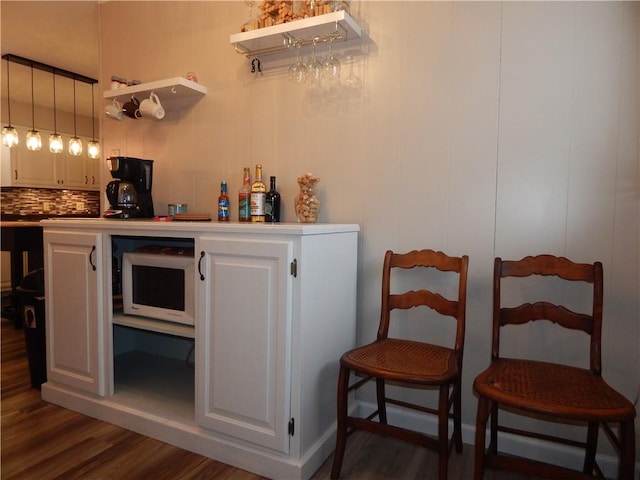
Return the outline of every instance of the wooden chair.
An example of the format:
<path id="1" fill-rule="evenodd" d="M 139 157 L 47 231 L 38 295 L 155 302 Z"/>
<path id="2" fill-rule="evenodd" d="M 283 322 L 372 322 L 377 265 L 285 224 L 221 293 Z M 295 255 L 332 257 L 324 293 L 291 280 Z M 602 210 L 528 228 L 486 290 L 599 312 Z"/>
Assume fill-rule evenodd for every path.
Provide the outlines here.
<path id="1" fill-rule="evenodd" d="M 516 261 L 495 260 L 493 287 L 493 329 L 491 365 L 474 380 L 474 390 L 479 396 L 477 415 L 475 449 L 475 480 L 482 480 L 485 468 L 490 467 L 522 472 L 543 477 L 563 479 L 592 478 L 593 473 L 603 476 L 595 460 L 599 426 L 603 424 L 603 429 L 620 453 L 619 478 L 631 480 L 633 476 L 635 451 L 634 420 L 636 413 L 633 405 L 605 382 L 601 376 L 601 330 L 603 295 L 602 263 L 586 264 L 574 263 L 565 258 L 548 255 L 541 255 Z M 522 359 L 504 358 L 500 355 L 501 328 L 508 325 L 512 327 L 544 319 L 561 327 L 585 332 L 590 338 L 590 366 L 585 369 L 548 362 Z M 553 276 L 568 282 L 587 282 L 593 290 L 593 305 L 590 314 L 576 313 L 563 306 L 543 301 L 507 307 L 501 303 L 501 280 L 506 277 L 528 277 L 534 275 Z M 534 460 L 504 455 L 498 452 L 498 431 L 586 448 L 582 472 Z M 498 407 L 506 407 L 510 412 L 545 420 L 587 425 L 586 442 L 578 442 L 549 435 L 543 435 L 498 425 Z M 486 423 L 490 419 L 490 446 L 485 450 Z M 609 423 L 619 424 L 619 436 L 614 432 Z"/>
<path id="2" fill-rule="evenodd" d="M 441 252 L 422 250 L 402 254 L 386 251 L 383 268 L 381 316 L 376 341 L 368 345 L 348 351 L 341 356 L 337 400 L 337 437 L 331 479 L 339 478 L 346 445 L 347 434 L 357 428 L 422 445 L 439 453 L 439 479 L 447 478 L 448 457 L 453 443 L 458 453 L 462 452 L 461 421 L 461 377 L 465 328 L 466 293 L 468 257 L 450 257 Z M 442 316 L 451 317 L 456 320 L 455 339 L 452 348 L 415 341 L 388 337 L 391 313 L 395 309 L 408 309 L 421 306 L 430 308 Z M 391 292 L 391 269 L 415 269 L 419 267 L 435 269 L 441 272 L 454 272 L 458 274 L 457 299 L 448 299 L 438 293 L 423 289 L 413 290 L 398 294 Z M 438 415 L 438 439 L 415 431 L 387 424 L 386 403 L 423 412 Z M 387 398 L 384 385 L 388 382 L 410 388 L 439 388 L 438 408 L 435 409 Z M 366 418 L 348 416 L 348 400 L 349 392 L 361 387 L 371 380 L 376 380 L 377 410 Z M 351 371 L 364 378 L 349 386 Z M 453 417 L 453 434 L 450 442 L 448 435 L 448 419 Z M 372 420 L 377 416 L 379 421 Z"/>

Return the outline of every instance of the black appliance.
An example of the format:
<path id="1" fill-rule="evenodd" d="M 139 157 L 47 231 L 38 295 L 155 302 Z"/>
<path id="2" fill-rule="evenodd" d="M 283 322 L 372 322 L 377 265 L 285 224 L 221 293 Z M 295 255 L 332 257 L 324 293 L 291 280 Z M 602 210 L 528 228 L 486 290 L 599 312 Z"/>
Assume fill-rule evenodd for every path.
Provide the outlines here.
<path id="1" fill-rule="evenodd" d="M 152 183 L 153 161 L 140 159 L 131 157 L 115 156 L 106 159 L 111 176 L 115 179 L 107 184 L 106 195 L 110 205 L 103 215 L 106 218 L 154 218 L 153 200 L 151 195 Z"/>

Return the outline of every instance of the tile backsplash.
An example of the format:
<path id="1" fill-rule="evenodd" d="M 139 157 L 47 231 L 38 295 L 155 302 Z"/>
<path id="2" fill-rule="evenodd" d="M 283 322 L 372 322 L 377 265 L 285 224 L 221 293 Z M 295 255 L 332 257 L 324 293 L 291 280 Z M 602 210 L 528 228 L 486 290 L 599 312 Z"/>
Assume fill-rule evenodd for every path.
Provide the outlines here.
<path id="1" fill-rule="evenodd" d="M 95 216 L 100 214 L 100 191 L 65 190 L 38 188 L 16 187 L 1 187 L 0 192 L 0 210 L 1 214 L 24 215 L 91 215 Z"/>

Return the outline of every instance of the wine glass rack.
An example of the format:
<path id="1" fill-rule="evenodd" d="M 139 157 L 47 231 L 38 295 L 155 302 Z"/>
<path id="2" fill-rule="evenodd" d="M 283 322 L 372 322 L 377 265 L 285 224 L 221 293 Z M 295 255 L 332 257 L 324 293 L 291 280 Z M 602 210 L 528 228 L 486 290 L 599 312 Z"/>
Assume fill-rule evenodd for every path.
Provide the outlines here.
<path id="1" fill-rule="evenodd" d="M 294 47 L 310 45 L 315 42 L 342 41 L 357 39 L 362 37 L 362 29 L 352 17 L 345 11 L 338 11 L 325 14 L 240 33 L 232 34 L 230 38 L 230 42 L 238 53 L 251 57 L 272 54 L 287 50 Z"/>

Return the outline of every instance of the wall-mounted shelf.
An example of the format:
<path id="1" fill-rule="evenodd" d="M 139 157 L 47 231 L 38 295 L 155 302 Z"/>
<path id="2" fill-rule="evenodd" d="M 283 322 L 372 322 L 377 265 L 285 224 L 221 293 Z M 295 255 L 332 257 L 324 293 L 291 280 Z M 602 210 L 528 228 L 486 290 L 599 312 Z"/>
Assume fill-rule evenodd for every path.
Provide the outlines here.
<path id="1" fill-rule="evenodd" d="M 293 47 L 311 44 L 316 40 L 321 41 L 336 40 L 343 41 L 361 38 L 362 34 L 361 28 L 346 11 L 338 11 L 250 31 L 230 35 L 230 43 L 235 46 L 236 52 L 250 56 L 275 53 Z"/>
<path id="2" fill-rule="evenodd" d="M 162 101 L 191 96 L 206 95 L 208 91 L 206 87 L 181 77 L 167 79 L 144 83 L 123 88 L 108 90 L 104 92 L 104 98 L 129 97 L 129 96 L 139 94 L 140 99 L 150 95 L 151 92 L 155 92 Z"/>

